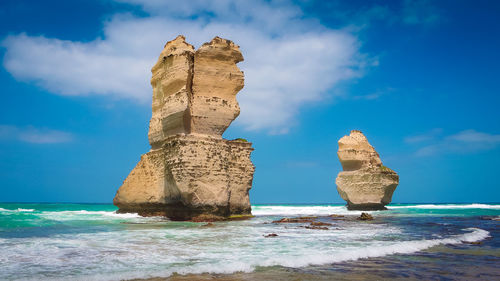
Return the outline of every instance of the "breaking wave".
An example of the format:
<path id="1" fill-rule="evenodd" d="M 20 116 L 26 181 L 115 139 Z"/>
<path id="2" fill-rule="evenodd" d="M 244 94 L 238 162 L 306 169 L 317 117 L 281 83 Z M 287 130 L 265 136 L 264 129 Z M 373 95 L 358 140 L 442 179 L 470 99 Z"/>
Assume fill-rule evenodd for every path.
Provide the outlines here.
<path id="1" fill-rule="evenodd" d="M 0 212 L 5 212 L 9 213 L 10 211 L 10 213 L 15 212 L 33 212 L 36 210 L 34 209 L 28 209 L 18 208 L 14 210 L 8 209 L 0 208 Z"/>
<path id="2" fill-rule="evenodd" d="M 488 204 L 423 204 L 419 205 L 415 205 L 395 206 L 387 206 L 388 209 L 443 209 L 487 209 L 500 210 L 500 205 Z"/>
<path id="3" fill-rule="evenodd" d="M 339 205 L 307 206 L 308 205 L 301 206 L 293 205 L 295 206 L 281 205 L 256 205 L 252 207 L 252 214 L 257 216 L 276 215 L 286 216 L 303 215 L 318 215 L 341 214 L 349 214 L 353 215 L 360 214 L 362 211 L 349 211 L 344 205 Z M 417 204 L 413 205 L 391 205 L 385 206 L 390 210 L 399 210 L 403 209 L 407 210 L 416 209 L 448 210 L 457 209 L 455 210 L 474 209 L 479 209 L 500 210 L 500 205 L 488 204 Z M 380 212 L 380 214 L 385 215 L 388 213 L 386 212 Z"/>
<path id="4" fill-rule="evenodd" d="M 252 214 L 258 216 L 281 215 L 285 216 L 288 215 L 318 215 L 341 214 L 353 214 L 357 212 L 348 211 L 346 207 L 344 206 L 326 205 L 328 206 L 298 206 L 276 205 L 267 205 L 263 206 L 257 205 L 252 207 Z"/>
<path id="5" fill-rule="evenodd" d="M 46 211 L 42 212 L 39 216 L 52 219 L 53 220 L 78 220 L 99 219 L 122 219 L 139 218 L 143 218 L 136 213 L 125 213 L 121 214 L 114 211 L 96 211 L 79 210 L 75 211 Z"/>
<path id="6" fill-rule="evenodd" d="M 468 232 L 464 234 L 451 236 L 447 238 L 438 239 L 405 241 L 390 243 L 383 245 L 372 245 L 365 247 L 359 247 L 355 249 L 345 249 L 312 253 L 310 251 L 302 255 L 294 254 L 273 254 L 265 255 L 242 256 L 239 254 L 231 259 L 216 253 L 200 253 L 199 257 L 206 259 L 206 262 L 179 264 L 172 266 L 167 264 L 162 268 L 170 268 L 157 270 L 153 273 L 139 271 L 123 273 L 98 274 L 72 278 L 74 280 L 117 280 L 135 278 L 160 277 L 166 277 L 176 274 L 200 274 L 204 273 L 219 274 L 228 274 L 238 272 L 252 272 L 258 267 L 277 266 L 292 267 L 296 268 L 314 265 L 322 265 L 362 259 L 380 257 L 397 254 L 410 254 L 440 245 L 454 245 L 466 242 L 477 242 L 489 237 L 489 232 L 478 228 L 469 228 L 463 230 Z M 63 280 L 56 277 L 54 280 Z"/>

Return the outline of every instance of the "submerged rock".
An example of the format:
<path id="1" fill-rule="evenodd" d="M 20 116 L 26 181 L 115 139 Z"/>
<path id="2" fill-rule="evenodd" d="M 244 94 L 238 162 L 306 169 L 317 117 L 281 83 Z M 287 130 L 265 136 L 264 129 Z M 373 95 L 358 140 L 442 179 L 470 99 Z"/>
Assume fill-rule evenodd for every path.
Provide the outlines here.
<path id="1" fill-rule="evenodd" d="M 358 216 L 358 220 L 373 220 L 373 216 L 367 213 L 363 212 L 363 214 L 362 212 L 359 218 Z"/>
<path id="2" fill-rule="evenodd" d="M 386 209 L 384 206 L 390 203 L 392 198 L 393 193 L 399 182 L 399 177 L 396 172 L 382 165 L 379 155 L 371 145 L 361 131 L 353 130 L 350 135 L 342 137 L 339 141 L 339 145 L 338 156 L 344 170 L 339 173 L 336 179 L 337 190 L 342 198 L 347 202 L 347 206 L 349 210 L 382 210 Z"/>
<path id="3" fill-rule="evenodd" d="M 306 229 L 310 229 L 321 230 L 329 230 L 329 228 L 328 227 L 314 226 L 305 226 Z"/>
<path id="4" fill-rule="evenodd" d="M 199 215 L 198 215 L 191 218 L 190 219 L 189 221 L 194 222 L 213 222 L 222 221 L 226 220 L 226 217 L 210 214 L 204 213 Z"/>
<path id="5" fill-rule="evenodd" d="M 329 226 L 333 225 L 331 223 L 319 222 L 311 222 L 311 224 L 309 225 L 314 226 Z"/>
<path id="6" fill-rule="evenodd" d="M 462 241 L 463 243 L 473 245 L 480 245 L 483 243 L 480 241 Z"/>
<path id="7" fill-rule="evenodd" d="M 119 208 L 119 212 L 137 212 L 142 216 L 157 215 L 166 216 L 174 220 L 216 221 L 235 215 L 251 215 L 251 208 L 249 198 L 249 191 L 252 185 L 254 166 L 249 157 L 253 150 L 251 142 L 236 140 L 230 141 L 222 138 L 223 133 L 240 112 L 236 95 L 244 86 L 244 75 L 235 64 L 243 60 L 239 47 L 229 40 L 216 37 L 195 51 L 194 47 L 185 41 L 185 36 L 180 36 L 167 43 L 152 71 L 151 84 L 153 88 L 152 117 L 150 121 L 148 137 L 151 145 L 151 151 L 141 156 L 140 160 L 119 189 L 113 201 Z"/>
<path id="8" fill-rule="evenodd" d="M 328 216 L 330 219 L 335 220 L 344 220 L 345 218 L 346 217 L 342 215 L 332 214 Z"/>
<path id="9" fill-rule="evenodd" d="M 274 221 L 271 223 L 308 223 L 313 222 L 313 219 L 317 217 L 299 217 L 297 218 L 283 218 L 279 220 Z"/>

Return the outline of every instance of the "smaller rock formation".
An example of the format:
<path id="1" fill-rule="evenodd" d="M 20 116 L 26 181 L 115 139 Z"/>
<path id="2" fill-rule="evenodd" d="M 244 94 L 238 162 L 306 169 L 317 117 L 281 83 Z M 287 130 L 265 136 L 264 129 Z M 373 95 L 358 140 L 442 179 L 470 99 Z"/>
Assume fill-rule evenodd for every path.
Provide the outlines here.
<path id="1" fill-rule="evenodd" d="M 339 173 L 336 179 L 337 190 L 342 198 L 347 202 L 347 206 L 349 210 L 386 210 L 385 206 L 391 202 L 393 193 L 399 182 L 399 177 L 396 172 L 382 165 L 379 155 L 371 145 L 361 131 L 356 130 L 352 130 L 350 135 L 342 137 L 338 143 L 339 145 L 338 156 L 344 171 Z"/>
<path id="2" fill-rule="evenodd" d="M 319 222 L 311 222 L 311 224 L 309 225 L 314 226 L 329 226 L 333 225 L 331 223 Z"/>
<path id="3" fill-rule="evenodd" d="M 329 228 L 328 227 L 314 226 L 305 226 L 306 229 L 322 230 L 329 230 Z"/>
<path id="4" fill-rule="evenodd" d="M 358 216 L 358 220 L 373 220 L 373 216 L 367 213 L 363 212 L 363 214 L 362 212 L 359 218 Z"/>
<path id="5" fill-rule="evenodd" d="M 342 219 L 346 217 L 343 215 L 332 214 L 328 216 L 332 219 Z"/>
<path id="6" fill-rule="evenodd" d="M 271 223 L 309 223 L 313 221 L 313 219 L 318 218 L 316 217 L 300 217 L 296 218 L 283 218 L 279 220 L 274 221 Z"/>

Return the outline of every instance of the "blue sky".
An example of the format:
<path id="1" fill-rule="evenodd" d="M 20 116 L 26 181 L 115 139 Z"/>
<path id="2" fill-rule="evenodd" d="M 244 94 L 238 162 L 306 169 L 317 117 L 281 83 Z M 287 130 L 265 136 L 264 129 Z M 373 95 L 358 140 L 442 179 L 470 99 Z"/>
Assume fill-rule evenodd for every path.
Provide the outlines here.
<path id="1" fill-rule="evenodd" d="M 253 142 L 255 149 L 252 156 L 256 169 L 251 196 L 252 203 L 342 203 L 335 186 L 335 177 L 341 169 L 336 153 L 338 139 L 353 129 L 362 130 L 381 156 L 384 164 L 400 174 L 400 184 L 393 197 L 393 202 L 500 202 L 500 185 L 496 177 L 500 172 L 500 63 L 500 3 L 493 1 L 215 1 L 147 1 L 143 0 L 47 1 L 6 0 L 0 3 L 0 99 L 0 201 L 33 202 L 111 202 L 117 189 L 144 152 L 150 149 L 147 139 L 148 122 L 151 115 L 150 71 L 165 42 L 180 34 L 186 35 L 188 42 L 198 46 L 217 35 L 230 39 L 240 45 L 246 60 L 238 65 L 245 73 L 245 87 L 238 95 L 242 113 L 223 136 L 229 139 L 243 137 Z"/>

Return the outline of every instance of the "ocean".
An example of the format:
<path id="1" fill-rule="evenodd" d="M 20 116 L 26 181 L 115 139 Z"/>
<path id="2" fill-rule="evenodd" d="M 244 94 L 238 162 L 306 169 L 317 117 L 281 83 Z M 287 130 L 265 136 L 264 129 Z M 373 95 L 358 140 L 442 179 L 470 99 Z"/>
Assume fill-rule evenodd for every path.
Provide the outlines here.
<path id="1" fill-rule="evenodd" d="M 351 280 L 416 279 L 439 280 L 500 280 L 500 204 L 393 204 L 388 206 L 389 210 L 368 212 L 375 218 L 370 221 L 357 220 L 361 212 L 349 211 L 342 205 L 334 204 L 312 205 L 253 205 L 252 211 L 254 218 L 248 220 L 212 223 L 175 222 L 159 217 L 144 218 L 134 214 L 115 214 L 116 208 L 110 204 L 54 204 L 0 203 L 0 280 L 113 280 L 146 279 L 159 280 L 169 277 L 175 280 L 210 280 L 216 276 L 224 280 L 326 280 L 336 279 Z M 323 229 L 310 229 L 310 222 L 294 223 L 272 223 L 282 217 L 317 216 L 315 220 L 324 223 Z M 273 237 L 264 237 L 269 234 L 277 234 Z"/>

